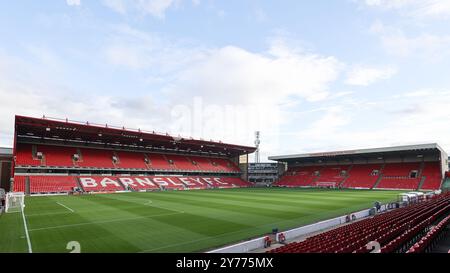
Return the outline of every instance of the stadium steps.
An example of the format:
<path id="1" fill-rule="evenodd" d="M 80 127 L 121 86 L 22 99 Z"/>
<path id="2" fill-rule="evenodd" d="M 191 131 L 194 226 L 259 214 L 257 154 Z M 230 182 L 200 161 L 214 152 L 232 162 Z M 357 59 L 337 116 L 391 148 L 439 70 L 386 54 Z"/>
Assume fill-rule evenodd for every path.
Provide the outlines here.
<path id="1" fill-rule="evenodd" d="M 151 169 L 151 161 L 147 153 L 144 153 L 144 157 L 149 163 L 144 162 L 144 165 L 145 163 L 147 169 Z"/>
<path id="2" fill-rule="evenodd" d="M 311 180 L 313 181 L 306 186 L 313 186 L 313 187 L 315 186 L 317 181 L 320 179 L 322 170 L 326 167 L 324 166 L 320 166 L 319 170 L 318 168 L 319 174 L 320 175 L 313 177 L 315 178 Z"/>
<path id="3" fill-rule="evenodd" d="M 119 178 L 118 180 L 117 176 L 114 180 L 115 181 L 119 183 L 119 185 L 125 190 L 130 190 L 128 189 L 124 186 L 124 185 L 120 180 Z M 132 190 L 130 191 L 134 191 L 132 187 L 128 187 Z"/>
<path id="4" fill-rule="evenodd" d="M 381 181 L 383 177 L 383 174 L 379 174 L 379 176 L 375 183 L 371 188 L 372 189 L 377 188 Z"/>
<path id="5" fill-rule="evenodd" d="M 30 180 L 28 176 L 25 178 L 25 194 L 28 195 L 30 194 Z"/>
<path id="6" fill-rule="evenodd" d="M 444 182 L 441 187 L 442 190 L 450 190 L 450 178 L 446 178 Z"/>
<path id="7" fill-rule="evenodd" d="M 77 153 L 79 157 L 78 161 L 74 162 L 78 167 L 78 163 L 80 162 L 83 162 L 83 155 L 80 148 L 77 148 L 76 153 Z"/>
<path id="8" fill-rule="evenodd" d="M 32 156 L 33 160 L 37 160 L 37 145 L 32 145 Z"/>
<path id="9" fill-rule="evenodd" d="M 422 176 L 418 186 L 417 190 L 420 190 L 425 182 L 426 178 L 426 176 Z"/>
<path id="10" fill-rule="evenodd" d="M 340 188 L 343 184 L 344 186 L 344 184 L 349 177 L 351 176 L 350 173 L 353 167 L 353 165 L 349 165 L 351 166 L 347 169 L 347 174 L 345 178 L 338 184 L 338 188 Z"/>
<path id="11" fill-rule="evenodd" d="M 78 187 L 80 189 L 84 192 L 86 192 L 81 183 L 80 184 L 80 180 L 78 176 L 74 178 L 76 179 L 75 180 Z"/>
<path id="12" fill-rule="evenodd" d="M 114 152 L 113 150 L 113 157 L 114 155 L 117 159 L 117 160 L 115 163 L 113 159 L 111 159 L 112 161 L 113 166 L 117 168 L 118 167 L 119 167 L 121 162 L 120 158 L 115 150 Z"/>
<path id="13" fill-rule="evenodd" d="M 420 165 L 419 170 L 418 177 L 421 177 L 422 176 L 425 165 L 425 163 L 423 160 Z"/>
<path id="14" fill-rule="evenodd" d="M 194 164 L 192 159 L 190 157 L 186 156 L 184 156 L 188 161 L 189 162 L 194 166 L 196 167 L 194 168 L 200 170 L 200 168 L 198 164 Z"/>
<path id="15" fill-rule="evenodd" d="M 380 183 L 383 177 L 383 171 L 386 165 L 385 162 L 380 169 L 379 176 L 375 183 L 371 188 L 372 189 L 376 188 Z"/>

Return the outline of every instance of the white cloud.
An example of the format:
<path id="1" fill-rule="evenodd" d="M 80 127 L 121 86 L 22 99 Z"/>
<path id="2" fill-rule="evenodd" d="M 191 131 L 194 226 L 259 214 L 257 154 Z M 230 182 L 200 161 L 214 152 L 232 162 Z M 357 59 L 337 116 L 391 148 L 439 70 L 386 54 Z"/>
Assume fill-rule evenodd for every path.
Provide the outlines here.
<path id="1" fill-rule="evenodd" d="M 126 3 L 124 0 L 102 0 L 103 5 L 121 14 L 126 14 L 127 10 Z"/>
<path id="2" fill-rule="evenodd" d="M 111 64 L 133 69 L 151 69 L 156 66 L 161 71 L 169 71 L 173 79 L 170 86 L 165 89 L 170 94 L 186 93 L 190 96 L 212 97 L 214 101 L 224 99 L 229 102 L 251 103 L 256 102 L 271 102 L 276 105 L 293 96 L 311 101 L 323 99 L 328 96 L 328 86 L 340 76 L 341 64 L 335 57 L 325 56 L 304 52 L 296 48 L 291 48 L 281 39 L 274 39 L 266 52 L 260 53 L 251 52 L 235 46 L 208 49 L 197 47 L 185 47 L 180 43 L 167 40 L 158 35 L 151 34 L 133 29 L 126 26 L 119 26 L 117 30 L 117 35 L 105 50 L 107 59 Z M 223 96 L 211 96 L 212 89 L 217 94 L 223 94 Z"/>
<path id="3" fill-rule="evenodd" d="M 340 68 L 340 62 L 333 57 L 329 57 L 310 54 L 292 54 L 287 56 L 277 55 L 266 55 L 250 52 L 234 46 L 229 46 L 209 51 L 205 57 L 191 65 L 179 75 L 177 81 L 171 89 L 176 91 L 181 90 L 190 94 L 194 93 L 206 97 L 212 90 L 221 95 L 213 98 L 216 103 L 224 99 L 229 102 L 252 103 L 264 103 L 277 104 L 287 100 L 292 96 L 312 101 L 320 100 L 328 97 L 328 86 L 337 79 Z"/>
<path id="4" fill-rule="evenodd" d="M 145 14 L 148 14 L 156 17 L 163 18 L 165 14 L 166 9 L 168 9 L 171 5 L 175 3 L 175 1 L 173 0 L 139 0 L 137 3 L 138 8 L 142 10 Z"/>
<path id="5" fill-rule="evenodd" d="M 204 50 L 194 47 L 190 48 L 179 45 L 179 42 L 166 39 L 162 35 L 158 35 L 137 30 L 126 25 L 121 25 L 114 28 L 112 32 L 111 39 L 107 42 L 107 46 L 102 49 L 107 61 L 112 64 L 124 68 L 136 70 L 140 69 L 147 70 L 152 70 L 158 74 L 166 74 L 169 72 L 173 73 L 188 64 L 199 58 L 204 54 Z"/>
<path id="6" fill-rule="evenodd" d="M 67 5 L 72 6 L 80 6 L 81 4 L 81 0 L 66 0 Z"/>
<path id="7" fill-rule="evenodd" d="M 450 120 L 450 113 L 447 106 L 450 102 L 450 90 L 425 89 L 401 93 L 390 98 L 383 97 L 378 100 L 369 100 L 365 99 L 355 102 L 342 102 L 335 105 L 326 105 L 315 114 L 307 113 L 300 114 L 297 118 L 306 122 L 305 127 L 293 131 L 284 137 L 283 143 L 290 142 L 286 147 L 281 147 L 280 153 L 289 154 L 304 152 L 314 152 L 376 147 L 438 142 L 447 150 L 450 146 L 450 133 L 446 128 L 445 121 Z M 297 147 L 293 151 L 291 147 Z"/>
<path id="8" fill-rule="evenodd" d="M 363 0 L 364 4 L 370 7 L 375 7 L 388 10 L 395 10 L 399 11 L 403 14 L 409 16 L 427 18 L 442 18 L 447 19 L 450 14 L 450 0 Z"/>
<path id="9" fill-rule="evenodd" d="M 401 29 L 387 26 L 377 20 L 371 27 L 372 33 L 379 35 L 382 44 L 385 50 L 390 54 L 402 57 L 407 57 L 412 55 L 425 56 L 435 60 L 450 55 L 450 35 L 435 35 L 428 33 L 424 33 L 414 36 L 408 36 Z"/>
<path id="10" fill-rule="evenodd" d="M 265 147 L 277 150 L 280 146 L 280 126 L 289 120 L 289 113 L 283 113 L 287 109 L 282 106 L 291 101 L 300 101 L 307 102 L 323 100 L 329 96 L 329 87 L 339 76 L 341 65 L 337 58 L 306 53 L 300 53 L 294 49 L 289 49 L 286 45 L 283 50 L 274 49 L 274 44 L 265 53 L 259 53 L 251 52 L 235 46 L 228 46 L 205 51 L 202 57 L 196 60 L 178 72 L 174 80 L 163 89 L 170 101 L 177 102 L 177 106 L 184 105 L 194 113 L 203 108 L 195 105 L 187 105 L 194 97 L 201 98 L 204 106 L 220 110 L 213 110 L 217 115 L 203 111 L 204 120 L 196 122 L 184 122 L 179 126 L 179 130 L 189 135 L 197 134 L 196 124 L 203 122 L 203 134 L 239 143 L 252 143 L 254 130 L 263 130 L 265 135 L 264 142 Z M 191 125 L 186 128 L 182 128 L 186 124 Z"/>
<path id="11" fill-rule="evenodd" d="M 123 15 L 129 12 L 136 13 L 140 15 L 149 15 L 158 18 L 163 19 L 167 10 L 172 7 L 177 7 L 184 0 L 102 0 L 102 3 L 107 7 Z M 192 5 L 196 6 L 200 4 L 200 0 L 192 0 Z"/>
<path id="12" fill-rule="evenodd" d="M 373 67 L 355 66 L 348 74 L 345 83 L 349 85 L 363 86 L 367 86 L 381 80 L 385 80 L 390 78 L 397 73 L 397 69 L 390 67 L 385 67 L 379 68 Z"/>

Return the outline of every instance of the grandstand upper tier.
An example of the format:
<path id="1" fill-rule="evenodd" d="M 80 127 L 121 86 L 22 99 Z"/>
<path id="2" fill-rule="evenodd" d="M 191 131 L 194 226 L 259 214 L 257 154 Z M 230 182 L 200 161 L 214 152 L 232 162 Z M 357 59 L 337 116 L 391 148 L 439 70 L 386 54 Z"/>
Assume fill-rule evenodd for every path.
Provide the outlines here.
<path id="1" fill-rule="evenodd" d="M 254 147 L 229 144 L 221 142 L 199 140 L 166 134 L 117 127 L 49 118 L 35 118 L 16 115 L 13 153 L 14 157 L 12 171 L 12 189 L 29 193 L 70 192 L 77 188 L 87 192 L 96 191 L 138 190 L 158 188 L 179 189 L 243 186 L 250 185 L 241 179 L 241 170 L 239 166 L 239 157 L 256 151 Z M 109 180 L 99 179 L 108 176 Z"/>
<path id="2" fill-rule="evenodd" d="M 301 187 L 334 186 L 344 188 L 388 189 L 423 190 L 433 190 L 440 189 L 448 167 L 448 157 L 444 150 L 437 144 L 428 144 L 412 145 L 380 148 L 342 151 L 276 156 L 269 157 L 269 159 L 285 163 L 287 167 L 285 172 L 274 185 L 289 187 Z"/>

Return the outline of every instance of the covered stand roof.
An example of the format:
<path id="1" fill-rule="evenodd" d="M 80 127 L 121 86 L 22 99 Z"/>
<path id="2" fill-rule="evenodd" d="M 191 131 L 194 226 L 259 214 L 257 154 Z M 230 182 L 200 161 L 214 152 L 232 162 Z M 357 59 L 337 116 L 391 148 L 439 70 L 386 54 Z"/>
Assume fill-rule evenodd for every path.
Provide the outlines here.
<path id="1" fill-rule="evenodd" d="M 202 154 L 215 154 L 225 156 L 235 156 L 252 153 L 257 149 L 254 147 L 229 144 L 220 142 L 200 140 L 178 136 L 172 136 L 168 134 L 114 126 L 97 124 L 86 122 L 81 122 L 44 117 L 42 118 L 35 118 L 23 116 L 15 116 L 15 132 L 18 142 L 27 141 L 48 141 L 61 142 L 61 144 L 80 144 L 107 145 L 112 148 L 117 147 L 136 149 L 142 149 L 163 151 L 182 152 Z"/>
<path id="2" fill-rule="evenodd" d="M 410 145 L 388 147 L 365 149 L 350 150 L 327 152 L 310 153 L 275 156 L 270 156 L 268 159 L 282 162 L 293 163 L 307 163 L 321 161 L 319 160 L 325 161 L 328 159 L 338 160 L 353 159 L 365 159 L 383 157 L 383 156 L 392 155 L 404 156 L 411 155 L 434 153 L 439 152 L 446 155 L 443 149 L 436 143 L 432 143 L 428 144 Z"/>

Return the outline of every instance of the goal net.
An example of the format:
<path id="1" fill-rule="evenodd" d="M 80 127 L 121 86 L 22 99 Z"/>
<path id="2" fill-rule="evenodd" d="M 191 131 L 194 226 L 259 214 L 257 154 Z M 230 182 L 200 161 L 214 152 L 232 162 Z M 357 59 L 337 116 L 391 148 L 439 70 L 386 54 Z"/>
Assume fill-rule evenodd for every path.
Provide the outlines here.
<path id="1" fill-rule="evenodd" d="M 317 187 L 322 188 L 335 188 L 337 187 L 337 183 L 335 182 L 317 182 Z"/>
<path id="2" fill-rule="evenodd" d="M 6 194 L 5 207 L 5 212 L 20 212 L 25 206 L 24 202 L 25 196 L 24 192 L 11 192 Z"/>

